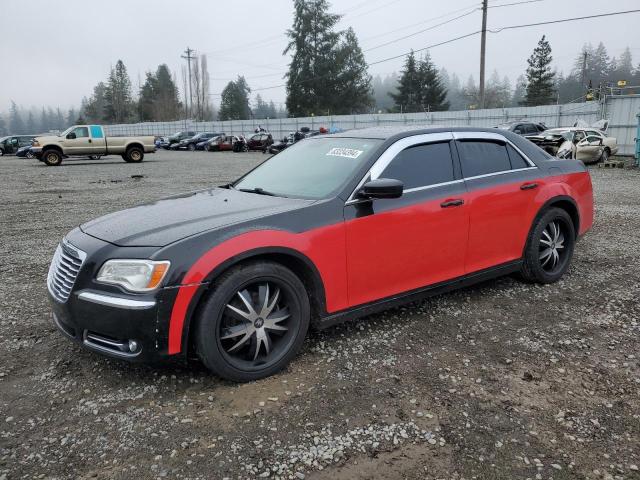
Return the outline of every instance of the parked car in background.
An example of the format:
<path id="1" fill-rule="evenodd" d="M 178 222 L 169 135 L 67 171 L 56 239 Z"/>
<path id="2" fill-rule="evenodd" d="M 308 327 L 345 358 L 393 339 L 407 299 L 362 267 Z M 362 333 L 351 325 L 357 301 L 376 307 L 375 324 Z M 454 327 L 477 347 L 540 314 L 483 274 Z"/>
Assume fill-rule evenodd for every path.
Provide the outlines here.
<path id="1" fill-rule="evenodd" d="M 593 194 L 589 173 L 581 162 L 555 159 L 519 135 L 494 129 L 405 127 L 393 129 L 372 128 L 307 139 L 268 159 L 235 182 L 130 208 L 85 223 L 66 234 L 53 256 L 47 282 L 54 323 L 64 336 L 94 352 L 133 362 L 149 362 L 196 356 L 215 374 L 234 381 L 253 381 L 283 370 L 301 348 L 310 325 L 321 328 L 488 279 L 518 272 L 525 281 L 549 284 L 560 280 L 569 268 L 577 240 L 593 226 Z"/>
<path id="2" fill-rule="evenodd" d="M 238 137 L 231 135 L 220 135 L 211 140 L 207 145 L 207 151 L 232 151 L 233 149 L 234 142 L 238 141 Z"/>
<path id="3" fill-rule="evenodd" d="M 542 123 L 529 122 L 525 121 L 515 121 L 498 125 L 497 128 L 504 130 L 507 130 L 526 137 L 530 135 L 537 135 L 546 130 L 546 126 Z"/>
<path id="4" fill-rule="evenodd" d="M 212 136 L 196 144 L 196 150 L 204 150 L 209 151 L 209 145 L 212 143 L 217 141 L 219 137 L 223 136 L 226 134 L 223 132 L 215 132 Z"/>
<path id="5" fill-rule="evenodd" d="M 33 154 L 31 145 L 28 145 L 21 147 L 17 150 L 16 155 L 17 157 L 24 158 L 30 158 L 28 159 L 34 158 L 34 154 Z"/>
<path id="6" fill-rule="evenodd" d="M 617 138 L 608 136 L 598 128 L 590 127 L 566 127 L 564 128 L 556 128 L 547 130 L 539 135 L 526 137 L 531 141 L 552 155 L 562 158 L 571 158 L 580 160 L 587 164 L 596 163 L 600 161 L 607 161 L 610 156 L 618 153 Z"/>
<path id="7" fill-rule="evenodd" d="M 164 148 L 168 148 L 169 144 L 168 139 L 168 137 L 160 136 L 156 136 L 154 141 L 156 148 L 157 149 Z"/>
<path id="8" fill-rule="evenodd" d="M 57 136 L 44 136 L 36 137 L 33 141 L 32 152 L 39 160 L 50 166 L 57 166 L 61 164 L 64 158 L 71 156 L 88 156 L 99 157 L 104 155 L 115 154 L 120 155 L 127 162 L 139 163 L 143 160 L 145 153 L 151 153 L 155 152 L 154 136 L 126 137 L 107 137 L 104 132 L 103 127 L 99 125 L 74 125 Z"/>
<path id="9" fill-rule="evenodd" d="M 283 150 L 295 143 L 294 133 L 291 132 L 281 140 L 273 143 L 268 149 L 269 153 L 274 154 L 278 153 Z"/>
<path id="10" fill-rule="evenodd" d="M 13 135 L 0 138 L 0 156 L 7 155 L 16 154 L 19 149 L 26 146 L 31 146 L 32 142 L 36 135 Z"/>
<path id="11" fill-rule="evenodd" d="M 233 145 L 233 152 L 244 152 L 248 151 L 247 141 L 245 137 L 242 135 L 237 135 L 235 138 Z"/>
<path id="12" fill-rule="evenodd" d="M 174 134 L 168 137 L 169 148 L 170 146 L 174 144 L 186 139 L 190 138 L 196 135 L 196 132 L 190 131 L 182 131 Z"/>
<path id="13" fill-rule="evenodd" d="M 173 150 L 183 150 L 196 151 L 196 145 L 201 142 L 206 141 L 220 134 L 217 133 L 204 132 L 195 135 L 189 138 L 184 139 L 177 143 L 172 144 L 170 148 Z"/>
<path id="14" fill-rule="evenodd" d="M 252 135 L 247 141 L 247 146 L 249 150 L 258 150 L 267 151 L 268 147 L 274 143 L 272 135 L 270 133 L 263 132 Z"/>

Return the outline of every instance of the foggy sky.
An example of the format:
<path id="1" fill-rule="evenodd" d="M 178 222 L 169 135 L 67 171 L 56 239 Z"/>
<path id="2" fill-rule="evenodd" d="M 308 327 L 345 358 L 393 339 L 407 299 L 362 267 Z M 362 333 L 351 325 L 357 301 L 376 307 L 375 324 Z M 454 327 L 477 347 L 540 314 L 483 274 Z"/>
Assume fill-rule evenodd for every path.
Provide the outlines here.
<path id="1" fill-rule="evenodd" d="M 282 84 L 289 59 L 282 54 L 287 42 L 284 32 L 292 25 L 293 0 L 236 0 L 232 2 L 196 0 L 109 0 L 105 2 L 73 0 L 2 0 L 0 39 L 0 112 L 7 112 L 11 99 L 23 107 L 47 105 L 64 108 L 78 107 L 83 96 L 90 96 L 94 85 L 107 77 L 110 68 L 119 58 L 125 62 L 135 91 L 146 71 L 155 70 L 158 64 L 166 63 L 175 74 L 178 86 L 182 84 L 180 68 L 186 62 L 179 57 L 187 46 L 207 55 L 213 104 L 217 104 L 223 86 L 239 74 L 244 75 L 253 91 L 277 103 L 286 101 L 283 87 L 259 91 L 254 89 Z M 618 56 L 627 45 L 631 48 L 635 66 L 640 63 L 639 13 L 623 16 L 508 31 L 487 36 L 487 79 L 496 68 L 501 76 L 508 75 L 513 84 L 518 75 L 524 73 L 526 61 L 542 34 L 546 34 L 552 46 L 555 68 L 568 73 L 582 44 L 604 42 L 611 56 Z M 333 0 L 332 12 L 345 13 L 339 28 L 353 27 L 364 50 L 417 31 L 464 13 L 481 2 L 469 0 Z M 638 8 L 639 0 L 619 0 L 612 2 L 597 0 L 544 0 L 539 2 L 489 10 L 488 28 L 492 28 Z M 364 53 L 369 63 L 481 29 L 481 12 L 477 11 L 467 17 L 407 39 Z M 480 35 L 429 50 L 436 65 L 458 74 L 464 84 L 471 73 L 478 80 Z M 403 58 L 370 67 L 370 73 L 383 75 L 402 69 Z M 518 0 L 492 0 L 489 5 L 511 3 Z M 442 17 L 455 10 L 461 11 Z"/>

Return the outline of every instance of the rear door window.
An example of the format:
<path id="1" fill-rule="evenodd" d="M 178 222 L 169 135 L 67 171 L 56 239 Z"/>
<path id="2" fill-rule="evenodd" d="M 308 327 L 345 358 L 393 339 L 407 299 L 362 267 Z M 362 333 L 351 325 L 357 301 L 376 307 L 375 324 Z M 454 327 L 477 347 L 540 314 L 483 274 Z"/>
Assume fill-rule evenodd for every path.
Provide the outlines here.
<path id="1" fill-rule="evenodd" d="M 511 164 L 505 143 L 501 142 L 481 140 L 459 140 L 457 143 L 459 152 L 463 175 L 467 178 L 501 172 L 511 170 Z"/>
<path id="2" fill-rule="evenodd" d="M 91 133 L 91 137 L 95 139 L 103 138 L 103 132 L 101 127 L 97 125 L 91 125 L 90 128 Z"/>
<path id="3" fill-rule="evenodd" d="M 439 142 L 413 146 L 401 151 L 391 162 L 380 175 L 380 178 L 386 178 L 399 180 L 403 182 L 405 190 L 448 182 L 454 180 L 453 162 L 449 142 Z"/>
<path id="4" fill-rule="evenodd" d="M 514 148 L 508 144 L 506 145 L 512 169 L 519 169 L 526 168 L 530 167 L 530 166 L 521 154 Z"/>

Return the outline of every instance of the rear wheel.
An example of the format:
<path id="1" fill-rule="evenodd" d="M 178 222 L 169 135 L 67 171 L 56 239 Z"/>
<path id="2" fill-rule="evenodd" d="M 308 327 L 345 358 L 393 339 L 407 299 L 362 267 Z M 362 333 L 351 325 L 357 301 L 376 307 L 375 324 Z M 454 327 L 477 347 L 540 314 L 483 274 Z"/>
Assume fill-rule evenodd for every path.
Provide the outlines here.
<path id="1" fill-rule="evenodd" d="M 0 149 L 0 156 L 1 158 L 4 154 L 4 150 Z"/>
<path id="2" fill-rule="evenodd" d="M 62 162 L 62 155 L 59 151 L 54 149 L 43 151 L 42 158 L 45 164 L 49 166 L 59 166 Z"/>
<path id="3" fill-rule="evenodd" d="M 607 162 L 610 156 L 610 152 L 609 148 L 605 148 L 602 153 L 601 157 L 600 157 L 599 161 L 603 162 Z"/>
<path id="4" fill-rule="evenodd" d="M 527 281 L 542 283 L 553 283 L 561 278 L 568 268 L 574 251 L 576 234 L 572 219 L 565 210 L 558 208 L 551 208 L 539 217 L 528 238 L 521 275 Z"/>
<path id="5" fill-rule="evenodd" d="M 138 163 L 142 161 L 144 157 L 144 152 L 140 147 L 134 146 L 127 149 L 126 153 L 123 155 L 123 159 L 128 162 L 133 163 Z"/>
<path id="6" fill-rule="evenodd" d="M 261 261 L 237 267 L 222 275 L 216 282 L 197 319 L 196 338 L 198 355 L 206 366 L 214 373 L 226 379 L 242 382 L 256 380 L 273 374 L 285 367 L 300 349 L 308 329 L 310 318 L 310 309 L 308 296 L 304 286 L 298 277 L 287 268 L 277 263 Z"/>
<path id="7" fill-rule="evenodd" d="M 191 143 L 187 147 L 189 151 L 195 151 L 196 149 L 196 148 L 195 144 Z"/>

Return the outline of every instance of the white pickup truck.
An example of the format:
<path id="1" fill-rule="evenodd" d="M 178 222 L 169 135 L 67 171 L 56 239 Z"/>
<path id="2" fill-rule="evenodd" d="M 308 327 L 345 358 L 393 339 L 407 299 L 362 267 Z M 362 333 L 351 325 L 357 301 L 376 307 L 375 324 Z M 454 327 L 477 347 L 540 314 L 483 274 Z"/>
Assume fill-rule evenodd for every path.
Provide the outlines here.
<path id="1" fill-rule="evenodd" d="M 121 155 L 125 161 L 137 163 L 142 161 L 145 153 L 151 153 L 155 152 L 154 136 L 128 137 L 107 137 L 102 126 L 98 125 L 74 125 L 57 136 L 41 136 L 34 139 L 31 150 L 35 157 L 49 166 L 57 166 L 61 164 L 64 158 L 71 156 L 86 156 L 97 157 L 112 154 Z"/>

